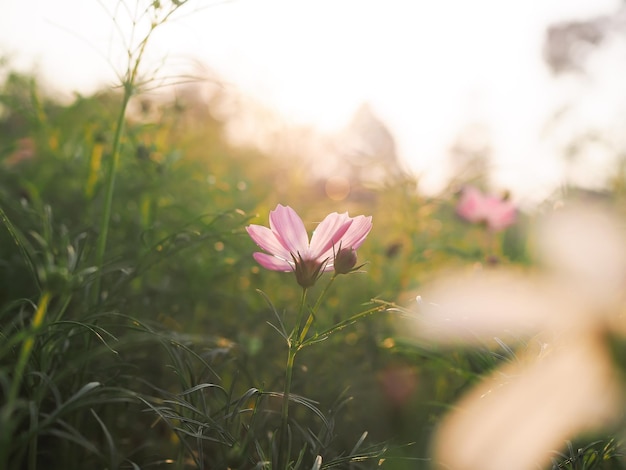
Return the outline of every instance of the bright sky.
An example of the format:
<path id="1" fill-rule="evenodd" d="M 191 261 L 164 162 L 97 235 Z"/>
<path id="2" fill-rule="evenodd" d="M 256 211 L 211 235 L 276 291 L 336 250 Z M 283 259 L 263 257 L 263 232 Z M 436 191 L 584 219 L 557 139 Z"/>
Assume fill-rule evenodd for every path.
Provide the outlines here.
<path id="1" fill-rule="evenodd" d="M 493 143 L 498 189 L 506 187 L 524 195 L 558 183 L 562 175 L 559 157 L 539 139 L 553 108 L 573 93 L 580 93 L 580 87 L 554 83 L 541 60 L 544 27 L 557 19 L 579 19 L 616 10 L 619 0 L 444 0 L 424 2 L 404 0 L 236 0 L 220 3 L 210 0 L 191 0 L 180 13 L 191 13 L 165 26 L 149 46 L 150 58 L 156 63 L 165 57 L 168 65 L 199 59 L 246 93 L 279 110 L 289 122 L 313 124 L 329 132 L 345 126 L 359 105 L 367 101 L 395 135 L 401 157 L 423 177 L 425 186 L 435 187 L 444 173 L 447 148 L 465 125 L 476 121 L 486 126 Z M 89 91 L 104 83 L 116 83 L 110 63 L 122 64 L 125 56 L 112 22 L 97 0 L 2 0 L 0 23 L 0 56 L 7 54 L 19 68 L 36 68 L 56 89 Z M 590 106 L 602 107 L 602 96 L 596 98 Z M 112 9 L 118 0 L 101 0 Z M 612 92 L 603 100 L 615 102 Z M 591 171 L 599 171 L 599 161 Z M 615 92 L 622 86 L 614 82 Z"/>

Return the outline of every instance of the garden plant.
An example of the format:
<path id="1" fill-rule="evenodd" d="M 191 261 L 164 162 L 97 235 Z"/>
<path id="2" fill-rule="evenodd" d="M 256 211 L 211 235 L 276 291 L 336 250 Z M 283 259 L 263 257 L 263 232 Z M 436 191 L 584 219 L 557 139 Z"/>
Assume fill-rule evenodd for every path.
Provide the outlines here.
<path id="1" fill-rule="evenodd" d="M 567 186 L 536 207 L 522 212 L 509 197 L 489 192 L 487 181 L 454 179 L 438 196 L 424 196 L 415 175 L 386 173 L 375 183 L 354 178 L 345 198 L 331 199 L 318 178 L 310 177 L 306 160 L 279 158 L 227 140 L 227 121 L 212 111 L 229 98 L 215 85 L 210 99 L 199 99 L 198 85 L 180 77 L 165 80 L 145 64 L 151 39 L 193 1 L 116 2 L 109 14 L 125 43 L 125 65 L 116 87 L 62 101 L 46 90 L 44 79 L 14 71 L 6 60 L 0 85 L 0 470 L 85 469 L 460 469 L 626 469 L 623 453 L 624 289 L 626 278 L 626 200 L 617 183 L 599 196 Z"/>

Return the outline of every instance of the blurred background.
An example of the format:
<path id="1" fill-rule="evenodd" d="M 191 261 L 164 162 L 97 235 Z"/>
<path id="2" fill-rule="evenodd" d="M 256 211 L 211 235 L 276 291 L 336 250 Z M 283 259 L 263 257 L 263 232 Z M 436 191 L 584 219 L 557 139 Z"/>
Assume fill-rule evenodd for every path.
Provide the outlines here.
<path id="1" fill-rule="evenodd" d="M 278 203 L 293 206 L 310 230 L 331 211 L 373 215 L 373 229 L 358 253 L 366 274 L 342 276 L 329 292 L 313 328 L 319 331 L 370 307 L 372 299 L 408 307 L 368 318 L 298 356 L 292 390 L 314 401 L 332 425 L 322 450 L 310 439 L 310 463 L 323 449 L 325 459 L 340 458 L 364 442 L 387 442 L 391 449 L 386 468 L 427 468 L 433 430 L 459 397 L 499 364 L 517 361 L 518 337 L 477 348 L 441 348 L 417 337 L 410 314 L 422 286 L 443 269 L 535 268 L 527 230 L 535 213 L 550 210 L 572 195 L 609 201 L 619 210 L 626 208 L 626 3 L 612 0 L 470 1 L 409 2 L 402 0 L 190 0 L 150 37 L 122 134 L 105 261 L 93 264 L 105 199 L 106 167 L 117 141 L 115 129 L 129 57 L 151 26 L 146 10 L 175 6 L 176 0 L 0 0 L 0 204 L 5 230 L 0 230 L 0 326 L 10 345 L 0 350 L 0 384 L 11 382 L 17 350 L 42 291 L 50 294 L 50 315 L 38 335 L 19 395 L 27 405 L 15 417 L 14 462 L 27 454 L 32 435 L 42 435 L 32 460 L 50 468 L 131 468 L 130 461 L 165 469 L 174 457 L 182 468 L 252 468 L 258 449 L 271 447 L 272 401 L 263 402 L 268 419 L 255 430 L 248 420 L 252 387 L 281 391 L 285 345 L 268 323 L 276 318 L 259 289 L 290 322 L 301 294 L 290 273 L 265 272 L 251 258 L 256 247 L 244 230 L 247 223 L 267 224 L 267 215 Z M 455 211 L 460 189 L 468 183 L 513 202 L 520 210 L 513 226 L 496 233 L 461 219 Z M 618 455 L 610 435 L 582 436 L 558 455 L 567 466 L 579 456 L 578 447 Z M 319 416 L 299 407 L 296 416 L 305 440 L 321 426 Z M 227 392 L 217 396 L 193 386 L 215 382 Z M 82 387 L 103 383 L 96 401 Z M 195 439 L 198 422 L 214 440 Z M 102 283 L 101 296 L 93 303 L 93 284 Z M 233 396 L 244 417 L 230 414 Z M 244 429 L 261 443 L 255 448 Z M 623 468 L 622 457 L 611 468 Z"/>
<path id="2" fill-rule="evenodd" d="M 146 72 L 158 69 L 160 78 L 193 77 L 202 96 L 214 93 L 214 84 L 234 102 L 219 111 L 229 123 L 230 136 L 240 143 L 254 143 L 270 153 L 312 158 L 318 173 L 334 174 L 348 161 L 366 167 L 369 160 L 381 160 L 418 175 L 421 190 L 432 193 L 440 190 L 451 176 L 468 170 L 478 156 L 490 173 L 495 190 L 509 190 L 521 203 L 536 203 L 566 181 L 595 188 L 603 187 L 615 172 L 624 149 L 622 133 L 626 95 L 621 79 L 626 62 L 624 3 L 617 0 L 551 0 L 544 2 L 501 2 L 490 0 L 429 2 L 377 1 L 197 0 L 155 34 L 147 53 Z M 14 70 L 34 72 L 55 96 L 71 99 L 72 93 L 89 93 L 116 83 L 115 73 L 123 69 L 126 59 L 125 44 L 132 40 L 122 4 L 113 1 L 43 0 L 4 0 L 0 26 L 0 54 Z"/>

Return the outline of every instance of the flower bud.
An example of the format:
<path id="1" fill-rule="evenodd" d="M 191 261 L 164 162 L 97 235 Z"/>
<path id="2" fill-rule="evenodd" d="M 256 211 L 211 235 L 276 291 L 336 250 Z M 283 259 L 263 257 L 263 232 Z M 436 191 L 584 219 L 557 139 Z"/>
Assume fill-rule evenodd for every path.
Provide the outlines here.
<path id="1" fill-rule="evenodd" d="M 334 269 L 337 274 L 346 274 L 352 271 L 355 266 L 357 261 L 357 257 L 356 250 L 349 248 L 342 248 L 336 253 L 334 261 Z"/>

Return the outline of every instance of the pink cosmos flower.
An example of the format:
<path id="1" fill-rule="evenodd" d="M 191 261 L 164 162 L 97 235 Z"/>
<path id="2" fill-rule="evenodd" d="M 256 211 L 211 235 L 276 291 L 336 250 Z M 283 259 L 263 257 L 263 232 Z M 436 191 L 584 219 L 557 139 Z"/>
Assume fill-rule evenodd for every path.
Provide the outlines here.
<path id="1" fill-rule="evenodd" d="M 532 238 L 542 269 L 524 270 L 517 268 L 464 272 L 440 279 L 422 291 L 416 330 L 422 341 L 444 344 L 477 344 L 502 347 L 502 338 L 515 342 L 515 359 L 503 363 L 485 376 L 454 405 L 438 425 L 433 448 L 436 468 L 463 470 L 521 470 L 547 468 L 556 448 L 562 447 L 565 441 L 585 433 L 619 429 L 625 402 L 623 364 L 620 360 L 626 336 L 625 296 L 626 262 L 626 227 L 622 214 L 612 212 L 601 206 L 576 206 L 567 204 L 542 220 Z"/>
<path id="2" fill-rule="evenodd" d="M 293 271 L 299 284 L 303 287 L 310 287 L 314 284 L 323 272 L 334 270 L 335 256 L 341 250 L 355 250 L 362 244 L 372 227 L 371 216 L 349 217 L 347 213 L 340 214 L 335 212 L 326 216 L 313 233 L 310 241 L 303 221 L 291 207 L 279 204 L 269 215 L 270 228 L 252 224 L 245 228 L 255 243 L 268 253 L 256 252 L 252 255 L 260 265 L 269 270 L 289 272 Z"/>
<path id="3" fill-rule="evenodd" d="M 501 230 L 513 224 L 516 219 L 516 208 L 510 201 L 489 195 L 485 195 L 473 186 L 469 186 L 463 189 L 461 197 L 457 205 L 456 210 L 457 214 L 467 221 L 475 223 L 485 223 L 490 230 L 495 231 Z"/>

